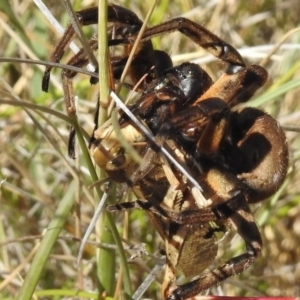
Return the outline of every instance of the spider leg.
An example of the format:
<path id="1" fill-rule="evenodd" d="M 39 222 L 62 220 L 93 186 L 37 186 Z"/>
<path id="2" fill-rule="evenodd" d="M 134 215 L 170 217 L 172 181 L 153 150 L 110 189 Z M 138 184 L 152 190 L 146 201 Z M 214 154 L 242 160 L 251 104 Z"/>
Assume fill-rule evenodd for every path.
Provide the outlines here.
<path id="1" fill-rule="evenodd" d="M 182 33 L 191 39 L 197 44 L 209 52 L 216 57 L 228 63 L 233 66 L 237 66 L 244 67 L 245 65 L 244 60 L 235 48 L 218 37 L 202 26 L 188 19 L 182 18 L 176 18 L 171 20 L 150 28 L 144 32 L 142 41 L 146 41 L 152 39 L 153 37 L 165 34 L 176 31 L 178 31 Z"/>
<path id="2" fill-rule="evenodd" d="M 141 27 L 142 21 L 132 12 L 120 6 L 114 5 L 108 5 L 108 22 L 115 22 L 117 21 L 125 25 L 138 26 L 137 30 Z M 62 36 L 52 54 L 50 58 L 50 62 L 56 62 L 58 63 L 61 59 L 71 41 L 75 38 L 75 31 L 71 23 L 65 31 L 64 35 Z M 83 10 L 76 13 L 78 18 L 80 26 L 85 26 L 95 24 L 97 24 L 98 20 L 98 7 L 94 7 Z M 42 84 L 42 91 L 48 91 L 49 81 L 50 77 L 50 73 L 52 68 L 51 66 L 47 66 L 44 73 Z"/>
<path id="3" fill-rule="evenodd" d="M 143 199 L 139 199 L 134 201 L 128 202 L 118 203 L 120 204 L 108 205 L 106 208 L 106 210 L 111 212 L 120 211 L 131 209 L 141 209 L 155 214 L 161 217 L 166 217 L 164 210 L 158 205 L 155 205 L 149 201 Z"/>
<path id="4" fill-rule="evenodd" d="M 166 299 L 171 300 L 181 300 L 190 298 L 230 277 L 242 272 L 252 264 L 261 251 L 262 247 L 262 240 L 257 226 L 246 199 L 242 193 L 239 193 L 231 200 L 221 205 L 218 209 L 221 218 L 228 218 L 236 229 L 238 234 L 245 240 L 247 252 L 232 258 L 223 265 L 205 274 L 198 279 L 182 285 L 173 291 L 171 293 L 167 288 L 164 292 Z"/>
<path id="5" fill-rule="evenodd" d="M 226 103 L 229 107 L 233 107 L 239 103 L 243 103 L 249 100 L 258 89 L 263 86 L 267 79 L 268 75 L 267 71 L 259 65 L 251 65 L 251 66 L 243 68 L 233 73 L 225 73 L 204 93 L 200 97 L 194 101 L 193 106 L 196 106 L 203 101 L 206 101 L 210 99 L 220 99 Z"/>
<path id="6" fill-rule="evenodd" d="M 135 13 L 120 6 L 112 4 L 108 6 L 108 22 L 116 23 L 116 28 L 117 34 L 121 37 L 114 40 L 109 41 L 109 46 L 112 46 L 122 44 L 131 44 L 133 40 L 128 37 L 135 37 L 142 25 L 142 22 Z M 134 81 L 137 82 L 143 75 L 147 73 L 152 66 L 157 65 L 154 60 L 163 61 L 162 55 L 157 54 L 153 49 L 151 41 L 145 41 L 140 44 L 135 55 L 135 67 L 132 71 L 132 76 L 134 76 Z M 50 61 L 58 63 L 61 59 L 70 43 L 75 37 L 75 32 L 71 23 L 67 28 L 64 34 L 59 41 L 50 58 Z M 93 7 L 77 12 L 76 13 L 80 26 L 86 26 L 98 23 L 98 7 Z M 51 66 L 47 66 L 45 70 L 42 82 L 42 90 L 47 92 L 50 78 Z M 73 60 L 75 62 L 76 59 L 83 60 L 86 65 L 87 58 L 83 52 L 76 57 L 76 54 Z M 97 46 L 94 42 L 92 48 L 97 49 Z M 132 48 L 129 45 L 128 54 Z M 73 63 L 71 62 L 72 65 L 77 65 L 77 63 Z M 166 55 L 164 55 L 164 59 L 166 62 Z M 166 65 L 170 66 L 169 61 Z M 80 61 L 78 64 L 83 65 Z"/>
<path id="7" fill-rule="evenodd" d="M 216 214 L 211 208 L 205 208 L 189 211 L 183 211 L 179 212 L 174 210 L 164 208 L 159 205 L 156 205 L 151 202 L 143 199 L 139 199 L 134 201 L 121 203 L 107 206 L 106 210 L 110 212 L 121 211 L 131 209 L 141 209 L 146 211 L 152 213 L 158 217 L 163 218 L 167 218 L 174 222 L 184 225 L 189 224 L 196 224 L 214 221 L 216 221 L 220 219 Z M 198 220 L 201 219 L 201 222 Z"/>

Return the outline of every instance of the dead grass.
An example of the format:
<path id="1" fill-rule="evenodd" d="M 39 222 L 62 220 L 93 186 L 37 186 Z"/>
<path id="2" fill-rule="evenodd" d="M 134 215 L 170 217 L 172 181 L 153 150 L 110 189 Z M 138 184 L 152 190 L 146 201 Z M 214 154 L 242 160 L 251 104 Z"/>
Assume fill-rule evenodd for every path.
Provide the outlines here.
<path id="1" fill-rule="evenodd" d="M 78 268 L 75 264 L 79 243 L 67 236 L 82 236 L 93 214 L 93 192 L 86 187 L 92 183 L 85 163 L 78 148 L 76 161 L 66 158 L 67 149 L 68 125 L 57 112 L 65 113 L 60 84 L 60 70 L 55 70 L 49 93 L 42 93 L 41 88 L 42 68 L 30 64 L 9 62 L 0 64 L 0 179 L 1 183 L 0 196 L 0 299 L 15 299 L 31 262 L 31 257 L 25 264 L 26 259 L 51 221 L 61 200 L 67 195 L 81 206 L 80 217 L 74 213 L 69 215 L 68 220 L 54 246 L 38 282 L 39 295 L 34 299 L 61 299 L 66 291 L 75 291 L 79 288 L 85 291 L 95 291 L 97 284 L 95 266 L 95 245 L 88 245 L 85 249 L 82 268 Z M 249 64 L 258 63 L 267 58 L 265 66 L 270 74 L 266 86 L 255 96 L 260 99 L 261 108 L 271 113 L 283 125 L 300 126 L 300 72 L 299 63 L 300 31 L 296 31 L 286 39 L 280 49 L 268 57 L 273 48 L 289 32 L 299 26 L 300 7 L 298 1 L 258 0 L 249 2 L 232 0 L 223 1 L 176 0 L 160 2 L 150 21 L 152 25 L 179 15 L 185 16 L 203 25 L 239 49 Z M 271 199 L 267 200 L 256 208 L 256 217 L 263 235 L 264 247 L 262 255 L 250 269 L 212 289 L 209 293 L 222 295 L 247 296 L 300 296 L 300 196 L 299 171 L 300 141 L 298 132 L 286 131 L 290 152 L 290 168 L 286 182 L 281 190 Z M 46 61 L 59 37 L 31 0 L 15 1 L 0 3 L 0 56 L 10 58 L 27 58 Z M 155 40 L 155 45 L 171 54 L 176 63 L 188 60 L 198 61 L 216 80 L 224 66 L 217 62 L 205 62 L 207 54 L 177 32 Z M 80 124 L 90 135 L 93 125 L 93 114 L 97 96 L 97 87 L 90 87 L 88 76 L 78 75 L 75 80 L 75 89 L 78 96 L 78 115 Z M 143 212 L 134 210 L 129 216 L 128 239 L 133 244 L 147 243 L 147 251 L 158 254 L 160 241 Z M 147 256 L 130 265 L 131 279 L 134 290 L 140 285 L 154 262 Z M 225 249 L 221 247 L 219 263 L 244 248 L 238 239 L 226 239 Z M 56 18 L 65 26 L 69 21 L 62 4 L 57 1 L 48 1 L 47 6 Z M 148 8 L 144 2 L 119 0 L 117 4 L 126 6 L 144 18 Z M 159 299 L 159 284 L 152 284 L 144 297 Z M 93 5 L 92 1 L 73 1 L 77 10 Z M 32 108 L 32 104 L 49 108 L 48 113 Z M 122 226 L 122 215 L 115 215 L 117 226 Z M 62 294 L 54 292 L 47 296 L 46 289 L 58 289 Z M 83 298 L 97 295 L 84 294 Z M 90 30 L 86 29 L 86 34 L 91 35 Z M 268 96 L 272 91 L 275 95 Z M 73 55 L 69 52 L 66 57 Z"/>

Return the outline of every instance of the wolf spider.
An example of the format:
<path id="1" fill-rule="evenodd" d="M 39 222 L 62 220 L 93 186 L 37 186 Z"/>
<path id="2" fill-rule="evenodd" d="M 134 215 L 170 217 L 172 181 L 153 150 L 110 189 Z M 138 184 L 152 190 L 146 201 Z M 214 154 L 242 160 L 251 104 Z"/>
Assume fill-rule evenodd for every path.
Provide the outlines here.
<path id="1" fill-rule="evenodd" d="M 114 205 L 107 207 L 111 211 L 133 208 L 145 209 L 165 242 L 167 257 L 167 269 L 163 286 L 164 299 L 172 300 L 179 299 L 188 299 L 229 277 L 242 272 L 252 264 L 262 249 L 262 240 L 249 204 L 256 203 L 272 195 L 281 185 L 286 175 L 288 163 L 288 154 L 285 135 L 276 121 L 269 115 L 258 109 L 248 108 L 234 110 L 233 106 L 253 93 L 253 86 L 258 84 L 251 81 L 258 73 L 250 74 L 256 66 L 243 69 L 241 74 L 224 74 L 221 84 L 203 80 L 203 71 L 196 65 L 185 63 L 180 66 L 168 69 L 163 77 L 156 81 L 157 89 L 144 95 L 131 108 L 149 127 L 155 135 L 157 141 L 180 152 L 184 158 L 182 162 L 202 186 L 202 195 L 207 201 L 202 204 L 184 178 L 171 166 L 172 172 L 180 183 L 173 185 L 167 177 L 167 171 L 161 171 L 165 163 L 155 161 L 159 148 L 150 144 L 143 154 L 146 158 L 140 167 L 133 168 L 130 160 L 123 159 L 122 148 L 114 147 L 113 159 L 106 166 L 109 174 L 114 178 L 114 164 L 116 173 L 120 174 L 121 169 L 130 179 L 131 187 L 139 199 L 135 202 Z M 181 269 L 186 276 L 195 276 L 196 269 L 200 272 L 212 263 L 216 255 L 215 231 L 219 229 L 225 230 L 233 226 L 238 233 L 245 240 L 247 252 L 231 259 L 221 266 L 188 283 L 179 286 L 175 286 L 176 271 Z M 96 163 L 105 168 L 106 159 L 102 149 L 111 141 L 112 135 L 95 141 L 92 148 Z M 138 140 L 139 134 L 128 135 L 126 131 L 132 126 L 127 124 L 122 115 L 120 123 L 126 136 L 133 137 L 132 144 Z M 199 86 L 197 78 L 208 84 L 200 94 L 194 92 Z M 223 83 L 233 82 L 235 89 L 228 92 L 228 86 Z M 211 227 L 210 222 L 214 222 L 216 227 Z M 195 96 L 189 97 L 190 92 Z"/>
<path id="2" fill-rule="evenodd" d="M 129 143 L 135 144 L 142 141 L 147 145 L 137 149 L 144 157 L 141 165 L 136 165 L 122 147 L 111 127 L 97 129 L 91 145 L 91 152 L 97 164 L 106 170 L 113 180 L 126 182 L 133 190 L 139 199 L 134 202 L 117 204 L 107 207 L 111 211 L 136 207 L 147 211 L 157 230 L 165 241 L 167 260 L 167 270 L 163 286 L 163 298 L 170 300 L 188 299 L 229 277 L 242 272 L 252 264 L 262 250 L 262 240 L 249 205 L 263 200 L 275 193 L 284 181 L 288 164 L 288 153 L 285 135 L 278 123 L 268 114 L 260 110 L 252 108 L 235 109 L 236 104 L 248 101 L 256 91 L 266 82 L 267 71 L 258 65 L 247 66 L 236 49 L 216 36 L 200 25 L 183 18 L 176 18 L 145 30 L 129 71 L 133 83 L 137 82 L 144 74 L 149 73 L 143 83 L 141 98 L 129 108 L 147 125 L 155 137 L 156 144 L 148 141 L 130 120 L 121 112 L 119 121 L 121 129 Z M 197 65 L 186 63 L 172 68 L 170 60 L 165 52 L 153 50 L 151 42 L 152 37 L 178 30 L 219 59 L 228 64 L 227 71 L 214 83 L 207 73 Z M 134 13 L 119 6 L 108 5 L 108 20 L 113 23 L 115 32 L 114 39 L 109 39 L 109 47 L 120 44 L 129 45 L 123 56 L 111 57 L 115 80 L 119 78 L 128 58 L 130 47 L 134 42 L 142 24 Z M 198 275 L 212 263 L 216 255 L 217 248 L 214 236 L 215 230 L 224 230 L 232 225 L 246 243 L 246 252 L 230 260 L 199 278 L 180 286 L 175 285 L 176 268 L 182 269 L 186 276 Z M 165 161 L 159 151 L 162 146 L 168 147 L 197 180 L 203 189 L 204 205 L 200 204 L 198 196 L 183 175 Z M 51 56 L 52 61 L 59 62 L 67 45 L 75 37 L 74 29 L 70 25 Z M 77 15 L 82 26 L 98 23 L 98 7 L 79 11 Z M 69 87 L 76 73 L 64 70 L 62 76 L 65 88 L 66 103 L 75 111 Z M 82 50 L 70 60 L 68 64 L 81 67 L 88 63 L 88 56 Z M 47 67 L 43 81 L 43 89 L 47 91 L 51 67 Z M 90 44 L 93 51 L 97 48 L 97 42 L 91 39 Z M 215 222 L 215 229 L 210 223 Z M 91 78 L 92 84 L 96 80 Z"/>

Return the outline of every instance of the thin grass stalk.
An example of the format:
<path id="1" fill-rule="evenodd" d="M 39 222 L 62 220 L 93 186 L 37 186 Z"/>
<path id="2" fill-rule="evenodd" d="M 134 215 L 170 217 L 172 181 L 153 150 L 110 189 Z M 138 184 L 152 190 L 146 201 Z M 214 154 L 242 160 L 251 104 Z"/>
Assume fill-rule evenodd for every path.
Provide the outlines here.
<path id="1" fill-rule="evenodd" d="M 107 119 L 107 109 L 109 105 L 109 80 L 108 76 L 109 72 L 108 63 L 109 54 L 107 44 L 107 1 L 99 1 L 98 10 L 98 14 L 99 18 L 98 23 L 98 52 L 99 74 L 99 101 L 100 107 L 98 123 L 100 127 Z M 121 241 L 115 226 L 112 216 L 103 212 L 96 226 L 97 239 L 104 243 L 116 243 L 119 251 L 122 266 L 124 273 L 124 290 L 127 295 L 131 295 L 132 293 L 129 271 Z M 115 252 L 113 251 L 102 249 L 97 250 L 97 272 L 101 289 L 112 295 L 115 287 Z M 100 180 L 106 177 L 105 171 L 99 169 L 99 178 Z M 110 193 L 110 199 L 114 198 L 114 192 Z M 107 232 L 106 228 L 110 228 L 111 232 Z"/>
<path id="2" fill-rule="evenodd" d="M 100 127 L 106 120 L 107 118 L 107 106 L 109 102 L 108 81 L 108 64 L 107 66 L 108 58 L 108 47 L 106 47 L 107 43 L 107 1 L 99 1 L 98 5 L 98 36 L 99 40 L 98 49 L 99 77 L 99 102 L 100 106 L 98 123 Z M 109 296 L 113 294 L 115 283 L 114 277 L 115 263 L 115 252 L 103 249 L 97 249 L 97 274 L 99 281 L 99 287 L 100 293 L 106 291 Z M 97 240 L 106 243 L 113 243 L 113 236 L 107 232 L 106 228 L 111 228 L 110 223 L 104 211 L 96 224 L 96 230 Z M 106 177 L 105 171 L 99 169 L 98 174 L 100 180 Z M 95 202 L 95 208 L 98 204 L 98 198 Z"/>

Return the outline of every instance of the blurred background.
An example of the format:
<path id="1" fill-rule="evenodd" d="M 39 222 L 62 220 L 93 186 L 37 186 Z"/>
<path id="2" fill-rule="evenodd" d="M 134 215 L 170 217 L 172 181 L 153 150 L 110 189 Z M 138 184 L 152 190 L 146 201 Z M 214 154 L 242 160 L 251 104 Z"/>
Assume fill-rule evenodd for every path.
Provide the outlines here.
<path id="1" fill-rule="evenodd" d="M 41 83 L 44 67 L 28 63 L 7 61 L 0 64 L 0 299 L 14 299 L 31 262 L 29 255 L 53 217 L 59 203 L 65 196 L 75 199 L 80 210 L 69 215 L 68 220 L 55 245 L 39 279 L 38 290 L 75 290 L 79 287 L 84 290 L 95 291 L 97 284 L 95 253 L 97 247 L 89 244 L 85 249 L 82 268 L 78 269 L 75 262 L 80 242 L 70 238 L 84 233 L 93 215 L 93 191 L 87 188 L 87 182 L 92 183 L 89 173 L 78 148 L 76 161 L 67 158 L 68 125 L 59 113 L 66 114 L 60 80 L 60 70 L 55 69 L 52 74 L 49 93 L 42 92 Z M 248 105 L 258 106 L 272 115 L 286 130 L 290 154 L 290 166 L 286 182 L 275 196 L 252 208 L 263 237 L 264 247 L 262 254 L 253 265 L 243 273 L 227 280 L 211 290 L 209 294 L 232 296 L 300 296 L 300 180 L 299 168 L 300 88 L 300 6 L 298 0 L 277 0 L 253 1 L 219 0 L 161 0 L 157 5 L 149 22 L 149 27 L 175 17 L 184 16 L 202 25 L 238 49 L 248 64 L 263 64 L 269 73 L 269 80 Z M 0 2 L 0 56 L 6 58 L 22 58 L 47 61 L 59 38 L 59 34 L 31 0 L 6 0 Z M 214 59 L 191 41 L 179 33 L 172 33 L 153 40 L 155 48 L 164 50 L 172 56 L 175 65 L 187 60 L 198 63 L 216 80 L 224 70 L 224 64 Z M 116 224 L 132 245 L 145 243 L 148 253 L 158 254 L 164 245 L 143 211 L 131 211 L 125 226 L 123 222 L 124 213 L 113 214 Z M 87 75 L 78 74 L 73 81 L 77 100 L 77 112 L 80 124 L 88 133 L 92 133 L 95 108 L 97 97 L 97 86 L 91 86 Z M 147 255 L 130 262 L 130 272 L 133 290 L 137 288 L 155 264 Z M 244 244 L 234 233 L 230 233 L 220 245 L 216 266 L 245 249 Z M 61 2 L 48 0 L 46 6 L 64 28 L 70 20 Z M 144 2 L 118 0 L 113 3 L 129 8 L 143 20 L 150 6 Z M 145 298 L 159 299 L 163 270 L 145 293 Z M 98 4 L 93 1 L 72 1 L 75 11 Z M 95 34 L 95 26 L 83 29 L 89 39 Z M 63 299 L 59 296 L 46 296 L 41 293 L 38 299 Z M 31 104 L 47 107 L 49 111 L 36 110 Z M 73 53 L 67 52 L 61 63 L 66 63 Z"/>

